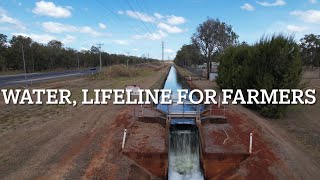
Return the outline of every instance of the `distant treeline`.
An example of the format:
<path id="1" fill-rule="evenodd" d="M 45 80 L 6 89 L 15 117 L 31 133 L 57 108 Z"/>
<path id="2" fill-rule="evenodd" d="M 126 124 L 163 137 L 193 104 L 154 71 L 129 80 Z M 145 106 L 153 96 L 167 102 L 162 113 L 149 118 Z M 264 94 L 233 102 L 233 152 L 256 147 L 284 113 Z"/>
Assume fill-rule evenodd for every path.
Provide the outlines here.
<path id="1" fill-rule="evenodd" d="M 42 44 L 34 41 L 29 37 L 19 36 L 13 36 L 9 41 L 6 35 L 0 33 L 0 71 L 15 70 L 23 70 L 22 47 L 23 47 L 26 65 L 27 72 L 34 72 L 46 70 L 65 69 L 74 69 L 78 67 L 78 57 L 79 61 L 80 68 L 94 67 L 98 67 L 100 65 L 99 56 L 99 47 L 92 46 L 90 50 L 83 50 L 78 52 L 77 50 L 68 47 L 64 47 L 63 43 L 56 40 L 52 40 L 46 44 Z M 140 57 L 130 56 L 115 54 L 110 54 L 102 51 L 101 56 L 103 66 L 108 66 L 116 64 L 126 64 L 128 60 L 128 64 L 136 64 L 140 63 L 154 61 L 158 61 L 155 59 L 149 59 L 146 57 Z"/>

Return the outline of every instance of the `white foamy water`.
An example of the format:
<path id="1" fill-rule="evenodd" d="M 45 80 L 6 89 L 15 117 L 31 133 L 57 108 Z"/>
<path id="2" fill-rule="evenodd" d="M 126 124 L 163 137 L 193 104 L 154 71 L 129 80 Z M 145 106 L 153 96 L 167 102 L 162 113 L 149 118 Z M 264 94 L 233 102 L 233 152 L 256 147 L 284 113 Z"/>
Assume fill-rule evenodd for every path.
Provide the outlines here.
<path id="1" fill-rule="evenodd" d="M 201 169 L 200 165 L 199 148 L 199 144 L 197 131 L 193 130 L 172 130 L 170 133 L 169 161 L 169 165 L 168 180 L 203 180 L 204 178 Z"/>

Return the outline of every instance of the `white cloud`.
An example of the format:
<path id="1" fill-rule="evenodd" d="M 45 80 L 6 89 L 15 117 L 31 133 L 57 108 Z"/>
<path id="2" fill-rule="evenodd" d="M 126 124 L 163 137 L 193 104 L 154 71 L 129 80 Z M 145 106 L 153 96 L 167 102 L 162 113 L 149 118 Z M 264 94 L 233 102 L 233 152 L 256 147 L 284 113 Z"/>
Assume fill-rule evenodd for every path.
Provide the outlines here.
<path id="1" fill-rule="evenodd" d="M 70 35 L 66 35 L 64 39 L 62 41 L 63 44 L 69 44 L 73 43 L 76 39 L 76 37 Z"/>
<path id="2" fill-rule="evenodd" d="M 241 5 L 241 9 L 244 10 L 250 11 L 254 11 L 255 9 L 251 4 L 247 3 L 245 3 L 242 7 Z"/>
<path id="3" fill-rule="evenodd" d="M 270 7 L 273 6 L 282 6 L 286 4 L 287 3 L 283 0 L 275 0 L 275 1 L 271 3 L 269 2 L 264 2 L 266 1 L 262 2 L 258 1 L 256 2 L 262 6 Z"/>
<path id="4" fill-rule="evenodd" d="M 80 47 L 81 52 L 82 51 L 86 51 L 90 49 L 85 47 L 84 47 Z"/>
<path id="5" fill-rule="evenodd" d="M 103 34 L 99 32 L 95 31 L 95 30 L 88 26 L 82 26 L 84 27 L 79 27 L 78 30 L 81 34 L 82 33 L 88 34 L 94 36 L 103 36 Z"/>
<path id="6" fill-rule="evenodd" d="M 128 10 L 127 12 L 126 10 L 126 14 L 131 17 L 135 19 L 140 19 L 141 21 L 148 22 L 153 22 L 155 21 L 153 17 L 148 15 L 148 14 L 143 13 L 136 11 L 132 11 Z"/>
<path id="7" fill-rule="evenodd" d="M 27 33 L 12 33 L 12 35 L 19 36 L 19 35 L 29 37 L 34 41 L 40 43 L 45 44 L 52 40 L 56 40 L 61 41 L 64 45 L 73 43 L 76 39 L 76 37 L 70 35 L 66 35 L 66 36 L 62 38 L 58 38 L 49 34 L 45 34 Z"/>
<path id="8" fill-rule="evenodd" d="M 187 20 L 183 17 L 173 15 L 167 16 L 162 15 L 158 13 L 154 13 L 153 15 L 148 15 L 148 14 L 137 11 L 133 11 L 129 10 L 124 12 L 122 11 L 118 11 L 118 14 L 122 14 L 127 13 L 125 14 L 129 16 L 130 17 L 135 19 L 139 19 L 145 22 L 154 23 L 160 22 L 158 21 L 161 19 L 167 18 L 166 19 L 167 23 L 172 25 L 176 25 L 185 23 L 186 21 Z"/>
<path id="9" fill-rule="evenodd" d="M 113 40 L 112 42 L 116 44 L 123 45 L 128 45 L 129 44 L 128 41 L 124 40 Z"/>
<path id="10" fill-rule="evenodd" d="M 309 29 L 308 27 L 303 26 L 291 25 L 287 25 L 287 29 L 290 31 L 295 32 L 303 32 Z"/>
<path id="11" fill-rule="evenodd" d="M 48 21 L 50 22 L 46 22 L 42 23 L 42 27 L 46 30 L 45 31 L 52 33 L 59 33 L 70 32 L 74 32 L 78 31 L 77 27 L 70 25 L 54 22 Z"/>
<path id="12" fill-rule="evenodd" d="M 156 18 L 161 19 L 165 17 L 159 13 L 155 13 L 153 14 Z"/>
<path id="13" fill-rule="evenodd" d="M 316 4 L 317 2 L 317 0 L 310 0 L 308 1 L 312 4 Z"/>
<path id="14" fill-rule="evenodd" d="M 164 52 L 169 53 L 175 53 L 175 51 L 171 49 L 165 49 Z"/>
<path id="15" fill-rule="evenodd" d="M 106 29 L 107 26 L 104 24 L 103 23 L 99 23 L 99 27 L 102 29 Z"/>
<path id="16" fill-rule="evenodd" d="M 167 34 L 163 32 L 174 33 L 180 33 L 184 31 L 184 30 L 177 26 L 186 22 L 186 20 L 184 17 L 172 15 L 163 15 L 159 13 L 155 13 L 152 15 L 147 14 L 136 11 L 132 11 L 129 10 L 125 11 L 118 11 L 118 14 L 125 14 L 130 17 L 135 19 L 139 19 L 144 22 L 153 23 L 151 24 L 156 24 L 158 29 L 158 32 L 152 33 L 147 33 L 143 35 L 135 35 L 134 38 L 142 39 L 142 38 L 146 39 L 155 40 L 161 39 L 167 35 Z"/>
<path id="17" fill-rule="evenodd" d="M 17 28 L 22 29 L 26 29 L 26 28 L 23 24 L 22 22 L 15 18 L 10 17 L 5 10 L 0 7 L 0 23 L 5 23 L 13 25 Z"/>
<path id="18" fill-rule="evenodd" d="M 172 25 L 177 25 L 182 24 L 186 22 L 186 19 L 185 18 L 173 15 L 166 17 L 168 18 L 167 22 Z"/>
<path id="19" fill-rule="evenodd" d="M 49 34 L 41 34 L 29 33 L 31 34 L 23 33 L 12 33 L 12 35 L 19 36 L 19 35 L 29 37 L 34 41 L 45 44 L 46 43 L 52 40 L 56 39 L 57 38 Z"/>
<path id="20" fill-rule="evenodd" d="M 71 25 L 54 22 L 48 21 L 50 22 L 46 22 L 42 23 L 42 27 L 44 28 L 46 32 L 53 33 L 58 33 L 73 32 L 77 32 L 91 35 L 92 36 L 109 36 L 111 35 L 101 33 L 96 31 L 90 27 L 88 26 L 84 26 L 78 27 Z"/>
<path id="21" fill-rule="evenodd" d="M 289 13 L 292 15 L 297 16 L 302 20 L 305 22 L 312 23 L 320 23 L 320 11 L 314 10 L 308 10 L 306 11 L 293 11 Z"/>
<path id="22" fill-rule="evenodd" d="M 139 51 L 139 49 L 137 48 L 133 48 L 132 51 Z"/>
<path id="23" fill-rule="evenodd" d="M 167 24 L 163 23 L 159 23 L 158 25 L 158 29 L 159 28 L 168 32 L 169 33 L 179 33 L 183 32 L 183 30 L 176 26 L 171 26 Z"/>
<path id="24" fill-rule="evenodd" d="M 166 49 L 164 50 L 166 54 L 167 57 L 168 55 L 168 59 L 173 59 L 171 58 L 176 56 L 176 51 L 175 51 L 171 49 Z"/>
<path id="25" fill-rule="evenodd" d="M 139 39 L 143 39 L 154 40 L 158 40 L 162 39 L 167 36 L 167 34 L 160 30 L 158 32 L 154 33 L 147 33 L 143 35 L 136 35 L 132 38 Z"/>
<path id="26" fill-rule="evenodd" d="M 53 2 L 40 1 L 35 3 L 35 8 L 31 11 L 35 14 L 39 15 L 48 16 L 56 18 L 65 18 L 70 17 L 72 13 L 71 13 L 70 9 L 72 9 L 72 7 L 70 6 L 64 7 L 60 6 L 56 6 Z"/>

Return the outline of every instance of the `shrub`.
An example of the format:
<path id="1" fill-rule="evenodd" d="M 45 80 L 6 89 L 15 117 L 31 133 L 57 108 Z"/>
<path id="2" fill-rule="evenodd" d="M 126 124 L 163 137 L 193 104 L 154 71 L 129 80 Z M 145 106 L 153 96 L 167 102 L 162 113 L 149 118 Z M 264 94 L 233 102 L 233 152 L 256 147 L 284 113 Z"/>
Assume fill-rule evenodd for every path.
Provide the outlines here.
<path id="1" fill-rule="evenodd" d="M 128 67 L 124 65 L 114 65 L 104 69 L 103 69 L 101 73 L 96 73 L 89 77 L 89 79 L 96 80 L 100 80 L 110 78 L 127 77 L 135 77 L 139 75 L 141 71 L 142 73 L 143 71 L 139 70 L 142 68 L 130 67 L 130 66 Z"/>
<path id="2" fill-rule="evenodd" d="M 265 89 L 269 91 L 273 89 L 292 89 L 299 88 L 300 84 L 302 68 L 299 47 L 292 36 L 276 35 L 269 37 L 264 37 L 258 42 L 252 46 L 245 45 L 241 45 L 227 49 L 224 53 L 220 55 L 219 60 L 220 64 L 218 68 L 219 75 L 217 81 L 217 82 L 221 88 L 240 89 L 244 90 L 249 89 Z M 264 116 L 276 118 L 283 116 L 286 112 L 287 106 L 283 105 L 251 105 L 247 107 L 256 109 Z"/>
<path id="3" fill-rule="evenodd" d="M 116 65 L 109 67 L 105 72 L 105 74 L 109 77 L 133 77 L 138 75 L 139 73 L 139 72 L 138 68 L 130 67 L 128 67 L 124 65 Z"/>

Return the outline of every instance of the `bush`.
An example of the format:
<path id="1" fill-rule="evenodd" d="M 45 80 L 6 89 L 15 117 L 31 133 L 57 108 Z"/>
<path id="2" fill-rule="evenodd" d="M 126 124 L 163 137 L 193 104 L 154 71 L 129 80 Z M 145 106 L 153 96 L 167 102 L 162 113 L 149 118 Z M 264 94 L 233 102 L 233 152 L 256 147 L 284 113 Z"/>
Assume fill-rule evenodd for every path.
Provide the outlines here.
<path id="1" fill-rule="evenodd" d="M 265 89 L 269 91 L 273 89 L 292 89 L 299 88 L 300 84 L 302 68 L 299 47 L 292 36 L 276 35 L 269 37 L 264 37 L 253 46 L 245 45 L 241 45 L 227 49 L 219 58 L 220 64 L 218 68 L 219 75 L 217 81 L 217 82 L 221 88 L 240 89 L 244 90 L 249 89 Z M 287 106 L 283 105 L 251 105 L 247 107 L 256 109 L 263 115 L 268 117 L 277 118 L 283 116 L 287 110 Z"/>
<path id="2" fill-rule="evenodd" d="M 107 69 L 104 73 L 109 77 L 133 77 L 138 75 L 139 73 L 139 72 L 138 68 L 130 67 L 128 67 L 124 65 L 116 65 L 112 66 L 108 68 Z"/>
<path id="3" fill-rule="evenodd" d="M 139 75 L 139 74 L 144 71 L 141 71 L 141 68 L 131 67 L 130 66 L 128 67 L 124 65 L 114 65 L 104 69 L 103 69 L 101 73 L 97 73 L 90 76 L 89 79 L 96 80 L 101 80 L 109 78 L 127 77 L 135 77 Z"/>

